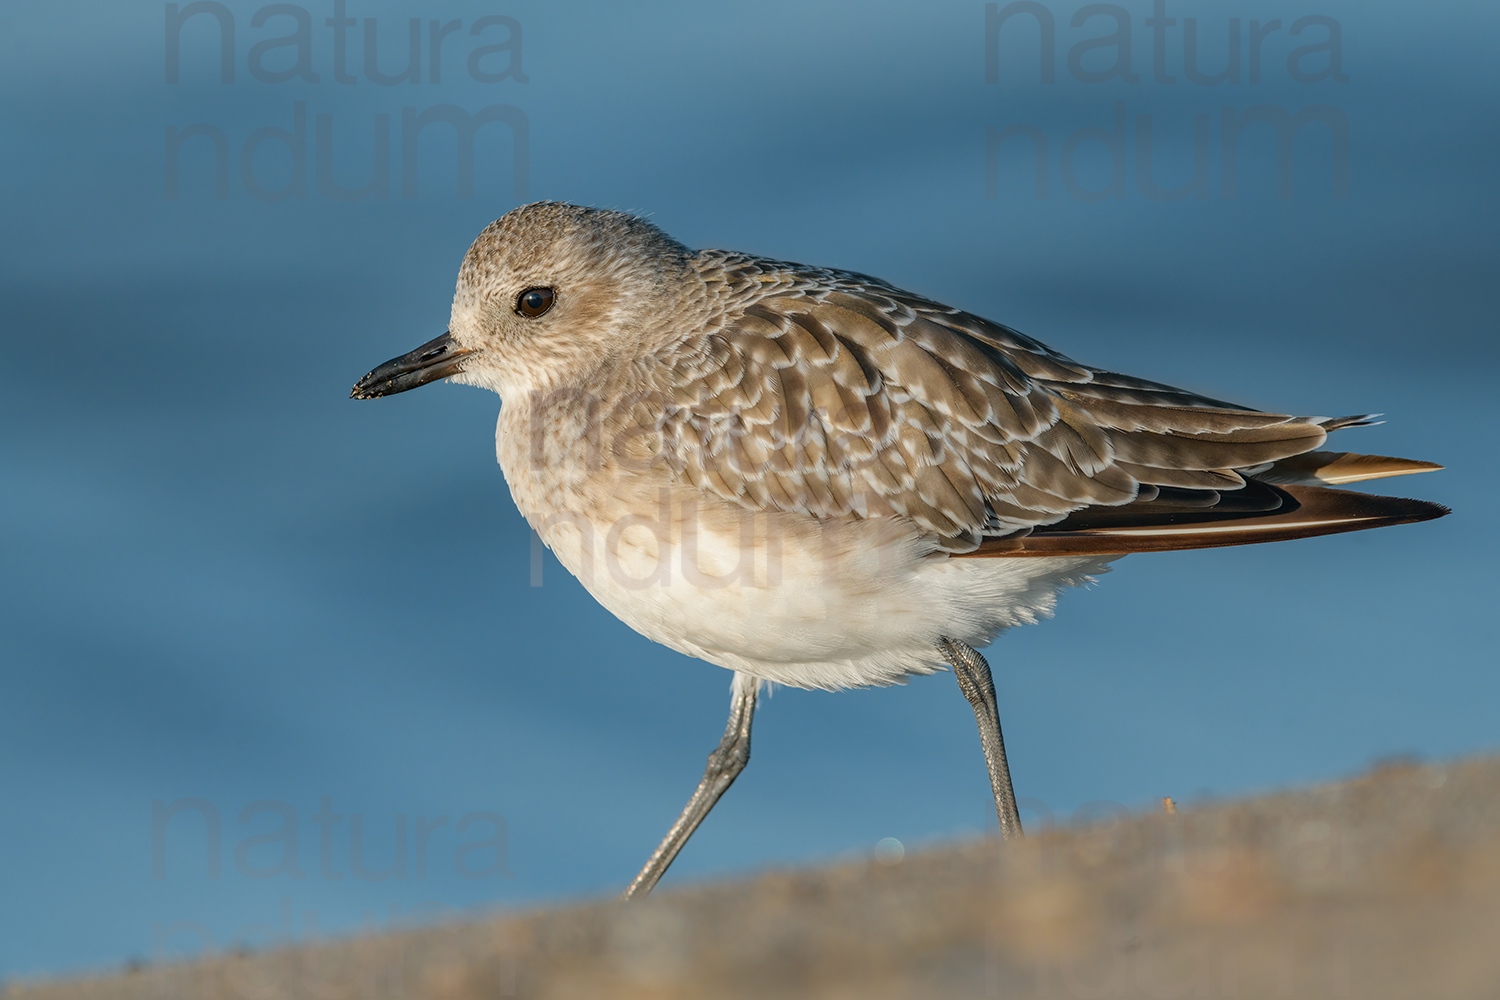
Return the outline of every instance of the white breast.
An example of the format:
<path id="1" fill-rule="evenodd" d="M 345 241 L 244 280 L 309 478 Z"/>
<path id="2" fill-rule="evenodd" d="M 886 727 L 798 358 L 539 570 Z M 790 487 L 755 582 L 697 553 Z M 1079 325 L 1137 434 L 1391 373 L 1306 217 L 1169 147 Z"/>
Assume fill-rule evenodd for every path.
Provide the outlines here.
<path id="1" fill-rule="evenodd" d="M 1105 570 L 1108 559 L 961 559 L 933 552 L 906 522 L 893 519 L 819 521 L 791 514 L 755 514 L 679 485 L 644 491 L 626 487 L 586 511 L 554 511 L 531 520 L 561 561 L 607 609 L 648 638 L 681 652 L 776 683 L 823 689 L 887 684 L 944 667 L 934 643 L 943 636 L 983 648 L 1003 629 L 1050 615 L 1059 590 Z"/>

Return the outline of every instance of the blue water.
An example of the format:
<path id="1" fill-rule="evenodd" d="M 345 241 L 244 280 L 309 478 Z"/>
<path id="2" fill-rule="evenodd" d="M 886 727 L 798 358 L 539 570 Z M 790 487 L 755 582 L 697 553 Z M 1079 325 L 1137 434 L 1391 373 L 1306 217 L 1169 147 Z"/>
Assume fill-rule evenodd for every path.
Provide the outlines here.
<path id="1" fill-rule="evenodd" d="M 865 271 L 1016 326 L 1083 360 L 1284 412 L 1387 412 L 1389 424 L 1342 434 L 1345 447 L 1445 462 L 1449 470 L 1389 487 L 1452 505 L 1455 515 L 1430 524 L 1287 544 L 1126 559 L 1089 592 L 1066 594 L 1056 620 L 1006 636 L 991 650 L 1015 777 L 1032 822 L 1171 795 L 1185 802 L 1349 775 L 1387 756 L 1446 757 L 1496 748 L 1494 459 L 1500 102 L 1490 6 L 1449 3 L 1440 14 L 1393 3 L 1169 4 L 1171 17 L 1196 16 L 1200 74 L 1224 70 L 1231 18 L 1240 21 L 1241 82 L 1193 83 L 1182 68 L 1182 24 L 1167 29 L 1166 83 L 1154 73 L 1149 5 L 1126 6 L 1136 81 L 1079 79 L 1108 69 L 1116 51 L 1067 52 L 1114 29 L 1109 16 L 1070 28 L 1077 6 L 1056 5 L 1054 82 L 1043 83 L 1035 22 L 1016 16 L 998 34 L 995 83 L 987 83 L 983 4 L 659 5 L 348 3 L 347 76 L 335 80 L 332 2 L 307 5 L 310 80 L 256 80 L 293 67 L 294 49 L 250 50 L 297 27 L 286 13 L 254 28 L 255 3 L 233 3 L 234 82 L 223 83 L 216 20 L 201 13 L 182 26 L 176 83 L 169 83 L 162 4 L 0 7 L 0 256 L 0 449 L 0 975 L 66 973 L 619 890 L 675 815 L 724 723 L 729 675 L 652 645 L 609 617 L 547 556 L 533 588 L 530 539 L 493 462 L 494 396 L 445 385 L 371 404 L 345 398 L 359 374 L 443 330 L 458 260 L 478 229 L 522 200 L 548 197 L 644 211 L 680 240 Z M 992 807 L 969 709 L 945 675 L 893 689 L 842 694 L 777 691 L 760 712 L 753 763 L 674 867 L 669 882 L 828 859 L 893 836 L 913 845 L 994 827 Z M 414 197 L 403 196 L 402 114 L 506 105 L 512 124 L 483 128 L 467 161 L 440 124 L 420 134 Z M 375 84 L 363 64 L 365 18 L 375 20 L 381 73 L 402 69 L 408 18 L 421 17 L 419 83 Z M 1283 158 L 1292 190 L 1281 189 L 1272 126 L 1250 124 L 1226 157 L 1224 123 L 1315 108 Z M 377 134 L 388 127 L 388 197 L 335 201 L 326 191 L 378 181 Z M 1259 83 L 1250 83 L 1249 20 L 1283 22 L 1262 41 Z M 1168 202 L 1140 182 L 1144 121 L 1154 184 L 1199 188 Z M 256 130 L 294 130 L 303 116 L 306 162 Z M 432 80 L 430 19 L 457 20 Z M 1033 128 L 987 161 L 986 129 Z M 216 197 L 215 134 L 225 143 L 225 198 Z M 168 129 L 183 138 L 170 196 Z M 471 197 L 456 181 L 463 161 L 474 166 Z M 1036 137 L 1047 143 L 1038 195 Z"/>

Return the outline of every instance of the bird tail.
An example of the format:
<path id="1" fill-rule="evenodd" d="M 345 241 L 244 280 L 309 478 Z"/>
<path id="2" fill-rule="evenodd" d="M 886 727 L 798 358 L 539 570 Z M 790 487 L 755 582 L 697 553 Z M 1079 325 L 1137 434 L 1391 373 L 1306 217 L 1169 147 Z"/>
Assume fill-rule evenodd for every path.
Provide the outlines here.
<path id="1" fill-rule="evenodd" d="M 1394 457 L 1332 451 L 1310 451 L 1234 470 L 1232 475 L 1243 483 L 1237 488 L 1183 488 L 1198 484 L 1182 483 L 1144 488 L 1134 501 L 1121 505 L 1090 505 L 1053 524 L 1038 527 L 1026 534 L 987 539 L 974 551 L 959 557 L 1112 555 L 1228 546 L 1317 536 L 1434 519 L 1451 512 L 1437 503 L 1328 488 L 1346 484 L 1440 470 L 1440 464 Z M 1328 431 L 1378 423 L 1379 413 L 1331 418 L 1308 418 L 1307 423 Z"/>
<path id="2" fill-rule="evenodd" d="M 1283 459 L 1250 474 L 1263 482 L 1280 485 L 1330 486 L 1440 470 L 1444 467 L 1435 463 L 1386 456 L 1368 455 L 1347 452 L 1313 451 Z"/>

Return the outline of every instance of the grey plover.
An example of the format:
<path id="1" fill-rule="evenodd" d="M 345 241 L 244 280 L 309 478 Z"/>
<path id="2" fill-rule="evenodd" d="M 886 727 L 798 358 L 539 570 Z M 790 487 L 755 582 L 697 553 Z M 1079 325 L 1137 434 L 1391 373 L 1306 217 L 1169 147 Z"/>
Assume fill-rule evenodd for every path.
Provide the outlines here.
<path id="1" fill-rule="evenodd" d="M 1324 418 L 1262 412 L 1079 363 L 1012 329 L 866 276 L 719 250 L 689 250 L 640 217 L 546 201 L 517 208 L 482 231 L 462 262 L 447 333 L 367 373 L 352 390 L 356 398 L 382 397 L 444 378 L 493 390 L 503 398 L 496 452 L 516 505 L 559 559 L 607 609 L 651 640 L 734 671 L 728 726 L 685 810 L 625 894 L 647 894 L 748 759 L 757 692 L 765 682 L 824 689 L 889 684 L 950 666 L 974 711 L 1004 837 L 1021 834 L 988 663 L 978 652 L 1003 630 L 1050 614 L 1060 588 L 1083 582 L 1124 554 L 1291 539 L 1430 519 L 1448 512 L 1437 504 L 1330 489 L 1339 484 L 1438 469 L 1432 463 L 1320 450 L 1331 431 L 1371 422 L 1368 416 Z"/>

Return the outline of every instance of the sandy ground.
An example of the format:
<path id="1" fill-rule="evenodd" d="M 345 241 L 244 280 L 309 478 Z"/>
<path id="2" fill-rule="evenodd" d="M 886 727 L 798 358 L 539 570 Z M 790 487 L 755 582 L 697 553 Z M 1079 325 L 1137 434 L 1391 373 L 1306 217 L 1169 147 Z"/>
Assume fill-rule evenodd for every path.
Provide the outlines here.
<path id="1" fill-rule="evenodd" d="M 1500 998 L 1500 761 L 1499 757 L 1442 766 L 1390 766 L 1346 783 L 1196 809 L 1121 818 L 1104 825 L 1044 832 L 1015 845 L 978 841 L 908 855 L 897 863 L 875 860 L 662 892 L 644 903 L 603 902 L 67 982 L 10 985 L 4 1000 L 228 1000 L 232 998 L 475 1000 L 482 998 L 932 997 L 1163 998 Z"/>

